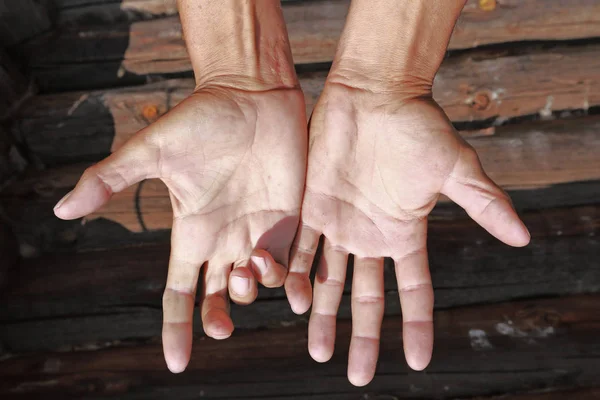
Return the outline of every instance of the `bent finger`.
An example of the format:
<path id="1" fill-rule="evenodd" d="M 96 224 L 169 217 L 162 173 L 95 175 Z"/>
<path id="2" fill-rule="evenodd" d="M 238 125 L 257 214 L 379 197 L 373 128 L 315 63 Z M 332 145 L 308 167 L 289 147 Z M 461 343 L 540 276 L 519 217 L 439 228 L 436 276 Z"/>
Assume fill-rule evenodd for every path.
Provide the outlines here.
<path id="1" fill-rule="evenodd" d="M 257 283 L 254 275 L 249 267 L 249 260 L 244 260 L 234 264 L 233 269 L 229 277 L 229 295 L 232 301 L 240 305 L 247 305 L 252 303 L 256 299 L 258 291 L 257 288 Z"/>
<path id="2" fill-rule="evenodd" d="M 310 307 L 312 300 L 312 291 L 309 276 L 318 246 L 321 233 L 304 224 L 300 224 L 298 231 L 291 249 L 290 258 L 290 265 L 287 277 L 285 283 L 285 289 L 288 300 L 294 313 L 299 314 L 305 313 Z"/>

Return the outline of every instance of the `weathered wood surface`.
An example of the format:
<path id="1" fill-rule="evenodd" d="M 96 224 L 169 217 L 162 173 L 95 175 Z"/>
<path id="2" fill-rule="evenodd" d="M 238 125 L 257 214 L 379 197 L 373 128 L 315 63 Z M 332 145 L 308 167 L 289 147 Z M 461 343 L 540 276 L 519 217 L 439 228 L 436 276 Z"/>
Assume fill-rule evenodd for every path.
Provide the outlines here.
<path id="1" fill-rule="evenodd" d="M 600 105 L 600 45 L 582 45 L 570 47 L 557 47 L 552 50 L 513 55 L 505 54 L 496 58 L 491 53 L 479 52 L 477 57 L 466 55 L 450 58 L 443 64 L 434 84 L 434 97 L 453 121 L 460 123 L 476 121 L 480 124 L 500 124 L 513 117 L 538 115 L 542 118 L 550 118 L 559 111 L 578 110 L 586 111 L 591 107 Z M 193 80 L 170 80 L 161 83 L 107 90 L 77 92 L 38 96 L 25 105 L 15 126 L 15 132 L 39 159 L 43 164 L 50 165 L 73 162 L 97 160 L 106 155 L 137 131 L 174 106 L 193 90 Z M 301 84 L 304 90 L 309 115 L 323 87 L 325 73 L 301 73 Z"/>
<path id="2" fill-rule="evenodd" d="M 0 46 L 0 121 L 7 120 L 11 115 L 26 99 L 33 92 L 33 88 L 28 79 L 23 74 L 20 68 L 14 62 L 4 50 Z"/>
<path id="3" fill-rule="evenodd" d="M 556 391 L 536 393 L 528 393 L 509 395 L 501 395 L 489 397 L 478 397 L 472 400 L 595 400 L 600 399 L 600 388 L 590 388 L 586 389 L 583 389 L 571 391 Z"/>
<path id="4" fill-rule="evenodd" d="M 0 124 L 0 192 L 13 182 L 19 173 L 23 171 L 27 166 L 27 160 L 22 156 L 22 152 L 17 147 L 13 138 L 4 127 Z"/>
<path id="5" fill-rule="evenodd" d="M 600 295 L 591 295 L 556 299 L 532 300 L 440 311 L 435 313 L 436 341 L 432 363 L 425 373 L 411 372 L 403 361 L 400 318 L 389 318 L 384 321 L 378 374 L 368 388 L 353 388 L 346 380 L 347 351 L 351 325 L 349 321 L 339 321 L 336 351 L 331 361 L 320 365 L 309 359 L 306 349 L 306 326 L 238 333 L 226 341 L 196 340 L 190 365 L 185 373 L 175 376 L 166 371 L 160 343 L 85 352 L 49 353 L 18 356 L 0 362 L 0 391 L 5 399 L 33 398 L 42 394 L 46 396 L 135 399 L 192 398 L 220 399 L 299 398 L 364 398 L 365 393 L 396 398 L 451 398 L 519 391 L 584 388 L 597 384 L 597 368 L 600 356 L 600 343 L 597 339 L 600 329 Z"/>
<path id="6" fill-rule="evenodd" d="M 12 231 L 3 219 L 2 211 L 0 208 L 0 293 L 5 290 L 5 285 L 7 282 L 7 275 L 16 273 L 13 269 L 17 263 L 19 254 L 17 241 Z"/>
<path id="7" fill-rule="evenodd" d="M 15 45 L 50 29 L 51 25 L 51 21 L 48 14 L 48 0 L 18 0 L 20 1 L 5 0 L 0 3 L 0 47 L 6 47 Z"/>
<path id="8" fill-rule="evenodd" d="M 59 34 L 49 34 L 30 43 L 28 52 L 32 57 L 32 63 L 39 67 L 58 63 L 121 60 L 124 70 L 137 74 L 159 73 L 191 70 L 182 36 L 178 16 L 159 18 L 154 17 L 176 14 L 176 8 L 173 1 L 164 2 L 155 0 L 126 0 L 104 4 L 96 2 L 75 2 L 59 13 L 59 24 L 64 27 Z M 449 49 L 462 49 L 489 44 L 519 41 L 575 39 L 600 36 L 600 4 L 593 0 L 576 0 L 568 2 L 557 0 L 507 0 L 482 2 L 478 0 L 470 0 L 464 10 L 450 42 Z M 287 24 L 295 63 L 302 64 L 328 62 L 332 60 L 349 4 L 348 0 L 292 2 L 283 6 L 284 16 Z M 47 48 L 49 44 L 57 50 L 40 54 L 40 47 Z"/>
<path id="9" fill-rule="evenodd" d="M 0 195 L 0 203 L 5 207 L 10 217 L 10 223 L 18 236 L 22 255 L 26 257 L 32 257 L 44 252 L 83 251 L 120 247 L 164 240 L 168 240 L 170 231 L 166 230 L 150 230 L 139 233 L 130 231 L 117 221 L 135 221 L 130 227 L 139 232 L 141 225 L 159 218 L 166 222 L 170 215 L 168 199 L 164 199 L 162 205 L 157 199 L 134 197 L 129 203 L 124 200 L 118 203 L 122 212 L 120 216 L 116 211 L 111 216 L 115 221 L 91 215 L 92 220 L 61 221 L 54 216 L 52 208 L 61 197 L 71 189 L 82 172 L 88 164 L 56 168 L 44 171 L 31 170 L 9 186 Z M 594 180 L 555 185 L 543 188 L 508 191 L 515 206 L 520 211 L 546 208 L 596 204 L 600 196 L 600 180 Z M 441 199 L 429 218 L 452 218 L 465 213 L 454 204 Z M 147 203 L 161 206 L 161 208 L 145 209 Z M 135 199 L 141 207 L 135 208 Z"/>
<path id="10" fill-rule="evenodd" d="M 600 181 L 600 115 L 580 118 L 526 123 L 497 127 L 493 136 L 467 138 L 477 151 L 487 174 L 500 185 L 508 189 L 532 189 L 578 181 Z M 71 166 L 34 173 L 32 178 L 24 178 L 7 189 L 0 199 L 10 213 L 18 234 L 30 235 L 35 231 L 39 236 L 38 240 L 34 238 L 24 239 L 37 248 L 48 246 L 42 244 L 48 237 L 53 243 L 75 241 L 81 233 L 77 224 L 65 225 L 65 240 L 61 240 L 56 231 L 61 230 L 50 214 L 53 205 L 74 186 L 87 164 L 79 164 Z M 160 180 L 147 180 L 114 195 L 109 203 L 97 212 L 87 217 L 87 222 L 100 218 L 115 222 L 132 232 L 151 231 L 171 228 L 172 214 L 167 187 Z M 72 142 L 76 140 L 71 137 L 71 144 L 65 144 L 62 148 L 68 151 L 80 148 Z M 81 146 L 94 142 L 83 135 L 77 142 Z M 584 196 L 599 195 L 597 187 Z M 109 150 L 107 142 L 104 151 L 108 154 Z M 54 142 L 48 142 L 54 152 Z M 95 154 L 99 158 L 105 154 Z"/>
<path id="11" fill-rule="evenodd" d="M 116 340 L 139 339 L 159 336 L 161 327 L 161 297 L 166 277 L 169 250 L 168 243 L 164 243 L 100 251 L 48 255 L 24 261 L 10 278 L 11 285 L 0 298 L 0 342 L 8 349 L 15 352 L 42 349 L 68 348 L 72 346 Z M 600 291 L 600 238 L 600 205 L 532 211 L 521 215 L 532 234 L 532 243 L 524 249 L 511 248 L 497 241 L 467 217 L 439 217 L 430 219 L 428 244 L 433 281 L 436 288 L 436 308 L 443 308 L 522 298 L 596 292 Z M 248 329 L 297 323 L 306 319 L 291 312 L 282 289 L 261 290 L 258 303 L 247 307 L 232 307 L 232 314 L 237 328 Z M 386 264 L 386 314 L 398 315 L 400 311 L 393 264 Z M 342 318 L 350 317 L 349 278 L 340 312 Z M 200 320 L 196 318 L 195 332 L 201 334 Z"/>

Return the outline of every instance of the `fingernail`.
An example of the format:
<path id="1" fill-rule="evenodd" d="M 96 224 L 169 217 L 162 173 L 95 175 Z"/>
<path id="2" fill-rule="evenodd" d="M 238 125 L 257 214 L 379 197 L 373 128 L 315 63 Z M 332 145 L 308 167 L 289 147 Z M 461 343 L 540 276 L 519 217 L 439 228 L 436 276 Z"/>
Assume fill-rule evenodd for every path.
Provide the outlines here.
<path id="1" fill-rule="evenodd" d="M 55 206 L 53 210 L 55 211 L 59 209 L 62 205 L 69 197 L 73 192 L 73 190 L 72 190 L 66 194 Z"/>
<path id="2" fill-rule="evenodd" d="M 260 273 L 264 276 L 267 272 L 267 267 L 265 259 L 261 257 L 255 256 L 250 256 L 251 260 L 255 266 L 259 269 Z"/>
<path id="3" fill-rule="evenodd" d="M 232 276 L 230 282 L 231 288 L 233 292 L 241 296 L 243 296 L 247 295 L 250 289 L 250 284 L 249 279 L 243 277 L 237 276 Z"/>

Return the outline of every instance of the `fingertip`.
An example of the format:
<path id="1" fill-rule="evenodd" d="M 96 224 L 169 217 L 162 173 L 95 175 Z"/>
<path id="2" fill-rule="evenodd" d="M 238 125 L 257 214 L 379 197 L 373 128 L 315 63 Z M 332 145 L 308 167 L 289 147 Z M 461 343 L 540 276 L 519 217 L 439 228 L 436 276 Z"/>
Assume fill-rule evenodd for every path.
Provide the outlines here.
<path id="1" fill-rule="evenodd" d="M 64 220 L 69 220 L 83 217 L 95 211 L 105 204 L 109 200 L 112 195 L 112 191 L 98 176 L 86 171 L 82 176 L 75 189 L 65 195 L 54 207 L 54 212 L 57 217 Z"/>
<path id="2" fill-rule="evenodd" d="M 203 320 L 203 327 L 206 335 L 217 340 L 221 340 L 229 338 L 233 332 L 234 328 L 231 318 L 221 309 L 215 309 L 208 311 Z"/>
<path id="3" fill-rule="evenodd" d="M 521 220 L 519 220 L 513 236 L 513 239 L 510 245 L 516 247 L 525 247 L 530 243 L 531 239 L 531 235 L 529 231 L 525 225 Z"/>
<path id="4" fill-rule="evenodd" d="M 285 282 L 285 289 L 289 304 L 293 312 L 298 315 L 302 315 L 308 311 L 312 302 L 312 290 L 308 276 L 298 273 L 290 272 Z"/>
<path id="5" fill-rule="evenodd" d="M 403 337 L 405 357 L 410 368 L 416 371 L 422 371 L 428 366 L 432 358 L 433 344 L 433 322 L 429 321 L 420 322 L 415 321 L 403 323 Z"/>
<path id="6" fill-rule="evenodd" d="M 371 382 L 372 378 L 373 377 L 364 374 L 348 373 L 348 379 L 350 383 L 354 386 L 359 387 L 363 387 L 367 385 Z"/>
<path id="7" fill-rule="evenodd" d="M 250 265 L 257 280 L 266 287 L 271 288 L 280 287 L 284 284 L 287 273 L 287 269 L 282 265 L 276 262 L 268 251 L 261 249 L 255 249 L 250 256 Z"/>
<path id="8" fill-rule="evenodd" d="M 412 369 L 416 371 L 423 371 L 429 364 L 431 359 L 431 355 L 427 356 L 417 356 L 411 355 L 406 358 L 408 366 Z"/>
<path id="9" fill-rule="evenodd" d="M 258 293 L 256 280 L 251 270 L 246 267 L 238 267 L 233 269 L 229 277 L 229 296 L 233 302 L 239 305 L 247 305 L 252 303 L 256 298 Z"/>
<path id="10" fill-rule="evenodd" d="M 325 347 L 317 345 L 310 345 L 308 351 L 309 349 L 309 354 L 313 360 L 319 363 L 323 363 L 327 362 L 331 359 L 333 354 L 327 349 Z"/>
<path id="11" fill-rule="evenodd" d="M 178 374 L 184 372 L 186 368 L 188 363 L 179 360 L 175 360 L 167 358 L 165 358 L 167 365 L 167 367 L 171 373 Z"/>
<path id="12" fill-rule="evenodd" d="M 318 314 L 313 311 L 309 321 L 308 340 L 308 350 L 310 355 L 316 362 L 323 363 L 328 361 L 332 358 L 335 346 L 336 316 Z"/>
<path id="13" fill-rule="evenodd" d="M 180 373 L 185 370 L 190 360 L 192 341 L 191 324 L 187 323 L 168 323 L 163 326 L 162 338 L 163 340 L 163 350 L 167 368 L 173 373 Z"/>
<path id="14" fill-rule="evenodd" d="M 62 207 L 65 202 L 66 202 L 73 192 L 73 190 L 71 190 L 59 200 L 53 209 L 55 216 L 61 219 L 67 219 L 68 214 L 65 214 L 64 210 Z"/>
<path id="15" fill-rule="evenodd" d="M 379 339 L 353 336 L 350 344 L 348 364 L 348 380 L 355 386 L 364 386 L 371 382 L 375 374 L 379 352 Z"/>

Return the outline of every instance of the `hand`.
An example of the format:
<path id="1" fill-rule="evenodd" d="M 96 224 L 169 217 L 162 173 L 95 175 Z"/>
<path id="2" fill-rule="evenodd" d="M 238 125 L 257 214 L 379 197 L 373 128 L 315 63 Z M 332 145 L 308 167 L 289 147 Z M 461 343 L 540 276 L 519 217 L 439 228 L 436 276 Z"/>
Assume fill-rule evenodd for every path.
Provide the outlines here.
<path id="1" fill-rule="evenodd" d="M 267 287 L 281 286 L 286 275 L 289 250 L 297 228 L 305 175 L 307 136 L 303 96 L 299 89 L 283 89 L 254 92 L 222 87 L 208 87 L 198 90 L 162 118 L 138 133 L 119 150 L 106 159 L 85 171 L 75 189 L 55 207 L 56 216 L 63 219 L 79 218 L 95 211 L 108 201 L 111 195 L 145 179 L 160 178 L 169 189 L 174 215 L 172 231 L 172 247 L 166 286 L 163 298 L 163 346 L 168 368 L 174 372 L 182 372 L 189 362 L 192 340 L 192 322 L 197 282 L 202 267 L 201 317 L 206 334 L 216 340 L 231 336 L 234 327 L 229 315 L 229 297 L 237 303 L 248 304 L 255 299 L 257 292 L 254 276 Z"/>
<path id="2" fill-rule="evenodd" d="M 349 353 L 348 377 L 354 385 L 365 385 L 373 378 L 378 355 L 380 331 L 384 309 L 383 257 L 394 259 L 403 317 L 403 335 L 405 355 L 409 365 L 416 370 L 424 369 L 430 361 L 433 343 L 433 292 L 426 250 L 427 217 L 442 192 L 466 210 L 471 217 L 495 237 L 512 246 L 525 246 L 529 241 L 529 234 L 512 207 L 509 197 L 485 175 L 475 151 L 457 133 L 439 106 L 429 97 L 410 97 L 358 89 L 330 82 L 326 86 L 312 116 L 309 132 L 310 140 L 308 172 L 300 226 L 292 251 L 289 273 L 285 285 L 291 307 L 297 313 L 304 313 L 312 303 L 309 274 L 320 236 L 324 236 L 323 253 L 318 263 L 308 340 L 309 352 L 316 361 L 325 362 L 331 358 L 334 348 L 336 316 L 344 285 L 348 255 L 354 253 L 354 270 L 352 286 L 352 336 Z"/>

